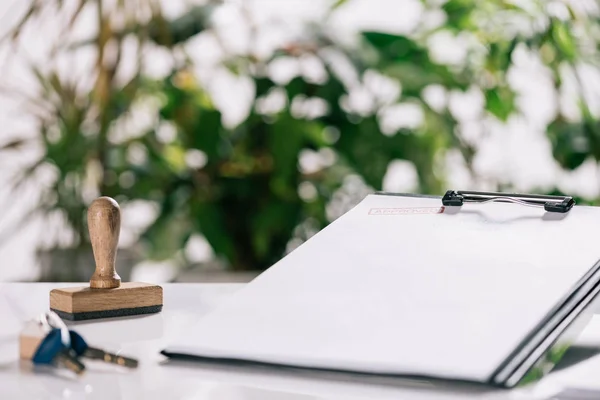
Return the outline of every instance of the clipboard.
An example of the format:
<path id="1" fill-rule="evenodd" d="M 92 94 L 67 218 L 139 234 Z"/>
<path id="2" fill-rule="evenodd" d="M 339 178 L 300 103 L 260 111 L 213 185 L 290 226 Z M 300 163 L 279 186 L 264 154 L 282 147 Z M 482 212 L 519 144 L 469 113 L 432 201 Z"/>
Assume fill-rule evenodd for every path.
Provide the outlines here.
<path id="1" fill-rule="evenodd" d="M 557 363 L 593 314 L 591 306 L 600 291 L 600 248 L 596 239 L 600 226 L 600 207 L 575 206 L 572 197 L 461 191 L 448 191 L 444 196 L 380 193 L 369 195 L 359 204 L 270 268 L 162 352 L 169 357 L 206 361 L 342 372 L 390 377 L 453 382 L 507 388 L 541 379 Z"/>

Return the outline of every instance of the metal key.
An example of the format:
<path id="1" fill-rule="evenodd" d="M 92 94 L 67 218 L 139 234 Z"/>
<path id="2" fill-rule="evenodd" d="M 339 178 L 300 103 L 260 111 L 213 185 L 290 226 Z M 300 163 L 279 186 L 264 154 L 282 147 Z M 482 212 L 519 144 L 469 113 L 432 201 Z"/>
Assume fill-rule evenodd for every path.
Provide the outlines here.
<path id="1" fill-rule="evenodd" d="M 123 366 L 129 368 L 137 368 L 139 362 L 135 359 L 107 352 L 103 350 L 89 346 L 80 334 L 70 330 L 71 348 L 78 357 L 83 357 Z"/>
<path id="2" fill-rule="evenodd" d="M 77 354 L 63 342 L 61 335 L 61 330 L 54 328 L 45 336 L 38 346 L 31 360 L 34 364 L 43 365 L 51 365 L 57 367 L 64 367 L 79 375 L 84 372 L 85 368 L 84 364 L 79 361 Z"/>

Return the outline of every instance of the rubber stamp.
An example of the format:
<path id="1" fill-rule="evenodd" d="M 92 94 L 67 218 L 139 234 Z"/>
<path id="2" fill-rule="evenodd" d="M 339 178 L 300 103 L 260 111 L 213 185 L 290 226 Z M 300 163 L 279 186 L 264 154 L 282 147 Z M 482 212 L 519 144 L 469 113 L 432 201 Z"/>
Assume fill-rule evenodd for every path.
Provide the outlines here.
<path id="1" fill-rule="evenodd" d="M 100 197 L 90 205 L 87 215 L 89 232 L 96 265 L 95 272 L 91 278 L 89 287 L 76 287 L 55 289 L 50 292 L 50 308 L 62 318 L 69 320 L 83 320 L 127 316 L 161 312 L 163 303 L 163 290 L 159 285 L 137 282 L 122 283 L 121 279 L 116 270 L 116 257 L 120 231 L 121 220 L 120 207 L 114 199 L 107 197 Z"/>

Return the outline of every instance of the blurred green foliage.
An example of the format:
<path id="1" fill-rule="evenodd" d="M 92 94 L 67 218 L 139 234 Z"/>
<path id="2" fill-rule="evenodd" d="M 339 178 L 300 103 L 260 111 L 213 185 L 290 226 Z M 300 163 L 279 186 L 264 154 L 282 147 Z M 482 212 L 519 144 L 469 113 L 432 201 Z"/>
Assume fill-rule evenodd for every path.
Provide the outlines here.
<path id="1" fill-rule="evenodd" d="M 507 80 L 517 50 L 531 52 L 550 71 L 557 94 L 562 87 L 565 71 L 577 72 L 578 65 L 597 65 L 598 31 L 595 18 L 565 2 L 526 1 L 476 0 L 422 1 L 423 16 L 442 15 L 441 24 L 420 23 L 409 33 L 362 32 L 352 44 L 342 43 L 327 29 L 330 18 L 351 1 L 336 1 L 323 19 L 306 27 L 303 35 L 278 48 L 266 58 L 250 52 L 226 54 L 221 65 L 234 74 L 251 80 L 255 95 L 247 117 L 233 128 L 223 123 L 223 117 L 194 71 L 194 66 L 184 46 L 191 38 L 209 34 L 222 40 L 211 18 L 222 4 L 216 1 L 190 8 L 183 16 L 169 21 L 162 13 L 159 0 L 143 0 L 135 13 L 121 0 L 110 11 L 103 0 L 81 0 L 70 16 L 72 25 L 88 7 L 94 11 L 99 25 L 95 36 L 84 42 L 59 42 L 55 52 L 71 52 L 92 47 L 97 55 L 93 70 L 94 84 L 90 91 L 79 90 L 77 83 L 49 68 L 31 67 L 40 85 L 40 96 L 30 99 L 40 128 L 33 142 L 42 143 L 43 155 L 15 178 L 15 192 L 40 168 L 51 163 L 57 172 L 56 180 L 43 191 L 37 213 L 61 212 L 75 231 L 78 245 L 87 245 L 84 216 L 90 200 L 85 191 L 110 196 L 121 202 L 140 200 L 153 202 L 159 209 L 157 218 L 140 236 L 150 258 L 165 259 L 179 256 L 192 234 L 203 234 L 217 255 L 235 270 L 265 269 L 281 258 L 299 225 L 308 220 L 319 230 L 331 221 L 326 207 L 349 174 L 359 175 L 370 188 L 379 190 L 392 160 L 408 160 L 416 166 L 419 192 L 440 194 L 446 189 L 440 160 L 448 150 L 458 150 L 470 168 L 477 148 L 461 136 L 459 124 L 447 107 L 431 107 L 423 92 L 435 86 L 447 92 L 477 89 L 485 98 L 481 119 L 492 118 L 505 122 L 518 113 L 517 95 Z M 581 93 L 579 120 L 558 113 L 547 129 L 556 161 L 566 169 L 575 169 L 590 157 L 600 159 L 600 126 Z M 140 50 L 147 46 L 161 47 L 171 54 L 174 68 L 163 80 L 145 75 L 143 57 L 138 57 L 136 73 L 126 83 L 117 79 L 126 40 L 134 40 Z M 401 89 L 395 98 L 382 100 L 373 95 L 367 108 L 359 109 L 348 104 L 354 88 L 337 68 L 331 54 L 349 65 L 357 86 L 363 85 L 367 75 L 377 73 L 397 82 Z M 275 61 L 308 57 L 315 58 L 325 71 L 326 79 L 316 80 L 299 75 L 286 82 L 276 81 L 267 72 Z M 121 127 L 140 101 L 155 99 L 160 104 L 151 130 L 129 133 L 124 140 L 111 138 L 111 132 Z M 428 43 L 441 33 L 470 42 L 464 61 L 455 65 L 435 61 Z M 422 110 L 422 122 L 411 128 L 382 129 L 382 118 L 396 104 L 410 104 Z M 18 42 L 20 33 L 43 9 L 64 7 L 63 0 L 33 0 L 32 6 L 9 39 Z M 306 151 L 327 155 L 335 160 L 310 173 L 299 167 L 299 157 Z M 285 98 L 284 104 L 272 112 L 260 106 L 274 95 Z M 14 151 L 30 143 L 20 139 L 0 145 L 0 151 Z M 297 112 L 315 99 L 325 107 L 316 114 Z M 173 134 L 166 141 L 160 130 L 169 129 Z M 109 48 L 117 51 L 116 56 L 106 57 Z M 118 13 L 124 23 L 112 23 Z"/>

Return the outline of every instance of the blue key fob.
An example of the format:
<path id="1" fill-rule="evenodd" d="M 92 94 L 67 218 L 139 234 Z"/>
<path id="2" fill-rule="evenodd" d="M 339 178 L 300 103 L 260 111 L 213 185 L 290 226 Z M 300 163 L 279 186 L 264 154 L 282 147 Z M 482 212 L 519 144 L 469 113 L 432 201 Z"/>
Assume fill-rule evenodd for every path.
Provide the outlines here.
<path id="1" fill-rule="evenodd" d="M 82 356 L 88 348 L 88 346 L 83 337 L 74 331 L 70 330 L 72 331 L 69 331 L 71 343 L 71 347 L 75 353 L 79 356 Z"/>
<path id="2" fill-rule="evenodd" d="M 38 364 L 53 364 L 56 357 L 65 347 L 63 344 L 61 337 L 61 331 L 55 328 L 51 330 L 40 344 L 37 349 L 32 359 L 33 363 Z"/>

